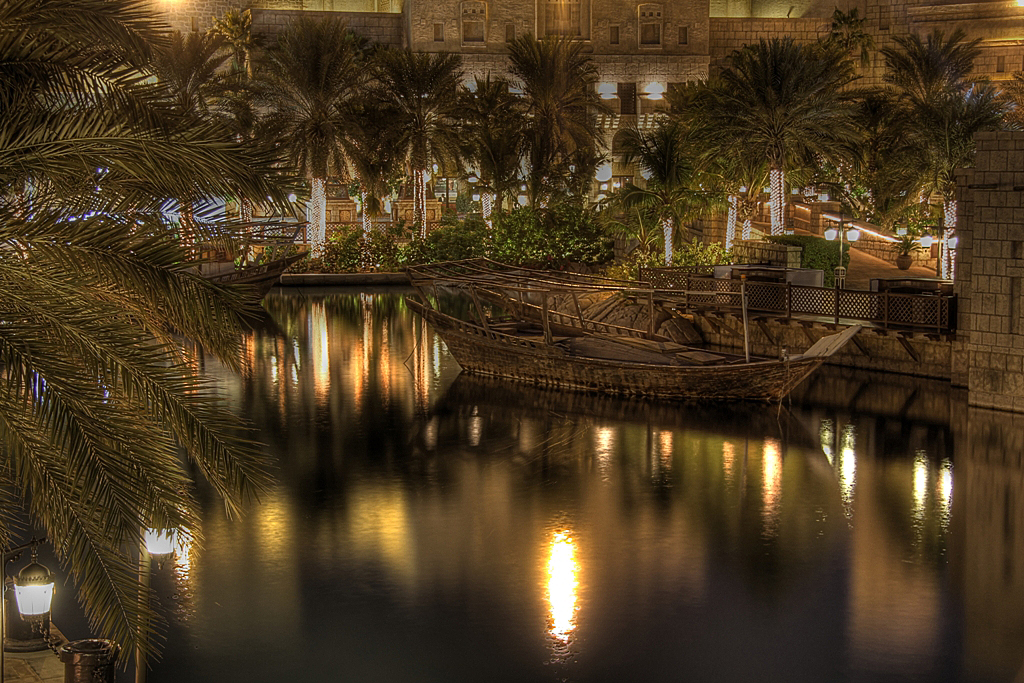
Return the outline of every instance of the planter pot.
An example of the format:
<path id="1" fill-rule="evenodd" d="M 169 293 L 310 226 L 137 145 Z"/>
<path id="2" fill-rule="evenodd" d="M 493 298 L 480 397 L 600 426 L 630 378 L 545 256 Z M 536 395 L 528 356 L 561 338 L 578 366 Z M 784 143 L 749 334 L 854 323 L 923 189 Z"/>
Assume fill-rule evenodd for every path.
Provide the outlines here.
<path id="1" fill-rule="evenodd" d="M 909 269 L 913 262 L 913 257 L 909 254 L 900 254 L 895 258 L 895 263 L 898 269 L 903 270 Z"/>

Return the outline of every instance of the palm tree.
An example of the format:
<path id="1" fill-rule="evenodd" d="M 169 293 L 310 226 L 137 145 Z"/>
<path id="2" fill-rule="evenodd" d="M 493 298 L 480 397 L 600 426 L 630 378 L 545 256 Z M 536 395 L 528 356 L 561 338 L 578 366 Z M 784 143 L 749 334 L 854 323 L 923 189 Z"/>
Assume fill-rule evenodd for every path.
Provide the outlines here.
<path id="1" fill-rule="evenodd" d="M 462 79 L 461 56 L 447 53 L 416 53 L 409 50 L 391 49 L 378 52 L 375 73 L 378 85 L 374 93 L 381 105 L 386 108 L 397 131 L 398 145 L 413 175 L 414 224 L 418 226 L 421 238 L 426 236 L 427 173 L 433 162 L 457 167 L 461 154 L 460 100 L 459 93 Z"/>
<path id="2" fill-rule="evenodd" d="M 194 371 L 180 334 L 237 368 L 241 357 L 239 328 L 250 309 L 241 293 L 214 285 L 199 276 L 159 210 L 169 196 L 188 200 L 243 192 L 285 203 L 283 191 L 272 181 L 274 154 L 235 142 L 220 126 L 170 110 L 160 88 L 150 83 L 151 44 L 165 40 L 157 22 L 137 0 L 7 0 L 0 9 L 0 196 L 0 281 L 0 350 L 5 378 L 0 384 L 0 543 L 8 543 L 25 510 L 42 530 L 74 581 L 95 632 L 146 652 L 154 616 L 148 593 L 140 592 L 136 561 L 144 527 L 178 527 L 198 540 L 198 511 L 189 468 L 200 472 L 223 497 L 229 512 L 237 512 L 269 481 L 262 455 L 206 381 Z M 31 197 L 29 212 L 18 201 L 22 193 Z"/>
<path id="3" fill-rule="evenodd" d="M 685 222 L 706 214 L 717 205 L 718 196 L 701 188 L 701 175 L 693 164 L 693 155 L 689 153 L 687 131 L 681 123 L 669 120 L 663 123 L 650 133 L 633 128 L 626 129 L 623 139 L 624 163 L 637 164 L 647 180 L 645 188 L 628 182 L 620 191 L 617 200 L 625 209 L 641 208 L 660 223 L 664 238 L 664 254 L 666 265 L 672 265 L 674 234 Z"/>
<path id="4" fill-rule="evenodd" d="M 571 175 L 584 175 L 583 165 L 592 166 L 602 143 L 595 113 L 609 111 L 596 93 L 597 69 L 585 52 L 583 43 L 566 37 L 548 37 L 538 40 L 527 34 L 509 43 L 510 73 L 521 89 L 526 104 L 527 126 L 526 140 L 528 165 L 527 192 L 531 204 L 544 204 L 569 184 Z M 589 183 L 591 173 L 586 173 L 585 180 Z"/>
<path id="5" fill-rule="evenodd" d="M 229 56 L 222 51 L 223 41 L 219 36 L 194 32 L 184 35 L 176 30 L 171 35 L 169 41 L 156 49 L 152 65 L 159 83 L 166 89 L 172 108 L 181 115 L 202 118 L 210 116 L 211 102 L 222 89 L 224 78 L 220 70 Z M 180 221 L 183 241 L 188 245 L 195 244 L 194 210 L 191 202 L 180 201 Z"/>
<path id="6" fill-rule="evenodd" d="M 484 79 L 476 78 L 472 89 L 467 89 L 462 92 L 466 146 L 465 155 L 478 170 L 483 192 L 483 219 L 491 228 L 491 196 L 492 192 L 499 209 L 518 192 L 520 170 L 525 144 L 524 134 L 525 104 L 521 98 L 510 92 L 507 79 L 488 77 Z"/>
<path id="7" fill-rule="evenodd" d="M 232 70 L 237 73 L 244 73 L 250 80 L 254 75 L 252 55 L 262 42 L 261 35 L 252 33 L 252 21 L 251 10 L 228 9 L 222 18 L 214 18 L 211 33 L 218 35 L 232 48 Z"/>
<path id="8" fill-rule="evenodd" d="M 871 52 L 876 48 L 871 34 L 864 29 L 866 18 L 859 17 L 859 9 L 855 7 L 845 12 L 836 7 L 832 16 L 830 32 L 823 41 L 826 46 L 834 47 L 844 54 L 850 56 L 856 54 L 861 67 L 869 67 Z"/>
<path id="9" fill-rule="evenodd" d="M 363 106 L 357 110 L 356 123 L 345 141 L 345 150 L 351 173 L 359 185 L 362 214 L 362 222 L 364 249 L 362 256 L 363 268 L 371 265 L 368 250 L 373 218 L 381 213 L 383 201 L 391 192 L 391 184 L 401 163 L 398 151 L 397 131 L 385 113 L 374 107 Z"/>
<path id="10" fill-rule="evenodd" d="M 718 145 L 734 145 L 766 159 L 769 167 L 772 235 L 784 232 L 785 196 L 785 173 L 795 167 L 814 167 L 824 163 L 840 164 L 850 153 L 858 133 L 852 118 L 857 94 L 848 87 L 855 78 L 852 63 L 836 50 L 820 50 L 816 45 L 800 45 L 786 38 L 759 41 L 734 52 L 708 102 L 708 117 Z"/>
<path id="11" fill-rule="evenodd" d="M 897 47 L 883 49 L 887 68 L 886 79 L 903 99 L 917 125 L 917 137 L 923 143 L 930 177 L 930 189 L 942 198 L 942 222 L 940 272 L 941 277 L 952 277 L 954 265 L 948 247 L 948 240 L 956 226 L 955 169 L 972 164 L 974 152 L 973 135 L 977 132 L 996 129 L 1010 106 L 993 85 L 985 83 L 975 83 L 970 76 L 975 58 L 980 54 L 979 39 L 968 41 L 962 29 L 947 36 L 937 28 L 923 40 L 915 35 L 897 37 Z"/>
<path id="12" fill-rule="evenodd" d="M 270 111 L 266 122 L 272 136 L 279 141 L 291 165 L 311 183 L 311 207 L 309 222 L 312 229 L 311 248 L 313 258 L 322 256 L 326 239 L 326 181 L 329 176 L 343 173 L 345 169 L 344 138 L 351 129 L 353 121 L 351 106 L 365 81 L 364 56 L 366 41 L 348 29 L 344 22 L 331 18 L 316 20 L 303 17 L 294 21 L 280 38 L 278 45 L 267 55 L 266 96 Z"/>

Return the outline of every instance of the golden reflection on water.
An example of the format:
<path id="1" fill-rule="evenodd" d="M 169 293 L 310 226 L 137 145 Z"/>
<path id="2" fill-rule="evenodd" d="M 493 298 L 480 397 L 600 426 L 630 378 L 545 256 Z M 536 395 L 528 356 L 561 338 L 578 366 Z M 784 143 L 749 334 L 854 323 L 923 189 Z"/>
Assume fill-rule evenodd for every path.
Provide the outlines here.
<path id="1" fill-rule="evenodd" d="M 854 425 L 848 424 L 843 427 L 841 437 L 838 478 L 840 486 L 841 496 L 845 511 L 848 518 L 852 516 L 856 479 L 857 464 L 856 459 L 856 429 Z"/>
<path id="2" fill-rule="evenodd" d="M 944 530 L 948 528 L 951 519 L 953 488 L 953 466 L 949 459 L 943 459 L 941 462 L 937 485 L 937 489 L 940 519 L 940 524 Z"/>
<path id="3" fill-rule="evenodd" d="M 325 306 L 322 301 L 311 303 L 309 321 L 312 359 L 314 378 L 314 391 L 317 399 L 326 399 L 330 381 L 330 360 L 327 321 Z"/>
<path id="4" fill-rule="evenodd" d="M 602 476 L 606 477 L 611 466 L 615 447 L 615 432 L 613 428 L 605 426 L 599 426 L 594 428 L 594 443 L 595 455 L 597 460 L 598 468 Z"/>
<path id="5" fill-rule="evenodd" d="M 777 526 L 781 503 L 783 463 L 779 440 L 768 438 L 764 441 L 762 453 L 762 474 L 764 529 L 766 535 L 773 536 L 777 533 Z"/>
<path id="6" fill-rule="evenodd" d="M 554 533 L 550 543 L 547 567 L 547 593 L 549 605 L 549 625 L 548 632 L 554 640 L 556 654 L 566 654 L 572 634 L 576 627 L 576 615 L 578 607 L 578 578 L 579 566 L 576 556 L 576 546 L 570 532 L 566 530 Z"/>
<path id="7" fill-rule="evenodd" d="M 659 436 L 659 451 L 662 468 L 671 469 L 674 447 L 673 436 L 673 432 L 668 430 L 661 430 Z"/>
<path id="8" fill-rule="evenodd" d="M 913 467 L 913 514 L 916 520 L 920 522 L 924 520 L 927 500 L 929 465 L 926 453 L 920 449 L 915 455 Z"/>
<path id="9" fill-rule="evenodd" d="M 735 465 L 735 445 L 731 442 L 727 441 L 723 443 L 723 451 L 722 455 L 723 461 L 723 467 L 726 483 L 732 483 Z"/>

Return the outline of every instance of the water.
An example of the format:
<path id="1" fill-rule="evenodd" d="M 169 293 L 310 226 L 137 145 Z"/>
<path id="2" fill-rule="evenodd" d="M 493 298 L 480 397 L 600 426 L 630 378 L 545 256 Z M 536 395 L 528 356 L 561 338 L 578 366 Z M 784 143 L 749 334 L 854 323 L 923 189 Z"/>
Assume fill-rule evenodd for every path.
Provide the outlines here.
<path id="1" fill-rule="evenodd" d="M 405 308 L 398 293 L 276 290 L 265 302 L 282 332 L 255 332 L 246 344 L 250 375 L 235 378 L 211 363 L 233 404 L 252 419 L 280 465 L 275 488 L 246 517 L 227 520 L 215 499 L 205 499 L 204 547 L 152 571 L 170 622 L 164 656 L 149 675 L 152 682 L 353 681 L 365 682 L 560 681 L 1008 681 L 1024 678 L 1024 466 L 1024 429 L 1019 418 L 971 410 L 943 383 L 827 370 L 802 387 L 787 410 L 755 405 L 703 408 L 567 394 L 463 377 L 437 337 Z"/>

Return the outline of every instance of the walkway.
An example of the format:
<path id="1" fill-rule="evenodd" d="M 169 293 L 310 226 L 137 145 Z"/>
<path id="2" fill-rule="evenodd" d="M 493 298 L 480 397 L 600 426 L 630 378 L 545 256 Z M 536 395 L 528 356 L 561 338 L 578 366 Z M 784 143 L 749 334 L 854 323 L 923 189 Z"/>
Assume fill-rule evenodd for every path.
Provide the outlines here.
<path id="1" fill-rule="evenodd" d="M 56 654 L 50 650 L 26 653 L 14 652 L 6 652 L 4 656 L 4 683 L 64 683 L 64 666 L 59 660 Z"/>
<path id="2" fill-rule="evenodd" d="M 900 270 L 893 264 L 854 248 L 849 249 L 850 261 L 847 269 L 846 288 L 869 290 L 871 279 L 909 277 L 936 278 L 935 270 L 931 268 L 913 267 L 907 270 Z"/>

